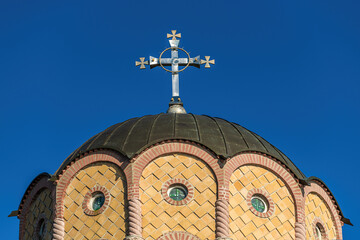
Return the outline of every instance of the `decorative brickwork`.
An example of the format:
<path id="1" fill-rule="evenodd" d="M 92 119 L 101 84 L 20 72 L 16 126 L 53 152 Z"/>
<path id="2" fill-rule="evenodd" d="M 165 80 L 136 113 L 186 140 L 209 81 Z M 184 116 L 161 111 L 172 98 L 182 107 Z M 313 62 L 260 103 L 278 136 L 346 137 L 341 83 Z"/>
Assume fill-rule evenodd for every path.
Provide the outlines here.
<path id="1" fill-rule="evenodd" d="M 332 215 L 329 209 L 324 201 L 320 197 L 320 196 L 314 193 L 307 194 L 306 201 L 306 235 L 307 239 L 316 239 L 315 230 L 314 232 L 315 227 L 314 224 L 319 223 L 325 228 L 325 235 L 330 239 L 342 239 L 336 235 L 336 228 L 334 223 L 332 219 Z"/>
<path id="2" fill-rule="evenodd" d="M 45 188 L 40 192 L 31 204 L 29 208 L 27 213 L 24 231 L 23 239 L 38 239 L 37 235 L 39 226 L 39 220 L 44 219 L 45 223 L 45 228 L 44 239 L 52 239 L 53 211 L 53 200 L 51 190 Z"/>
<path id="3" fill-rule="evenodd" d="M 285 184 L 294 201 L 295 205 L 295 214 L 297 222 L 304 223 L 305 221 L 304 198 L 300 189 L 299 184 L 293 176 L 285 167 L 281 165 L 275 160 L 259 154 L 253 153 L 243 153 L 245 154 L 240 154 L 230 159 L 227 163 L 224 168 L 225 173 L 224 180 L 225 183 L 229 181 L 234 171 L 241 166 L 247 165 L 251 165 L 260 166 L 271 171 L 273 173 Z M 275 203 L 277 201 L 274 199 Z"/>
<path id="4" fill-rule="evenodd" d="M 252 213 L 259 217 L 266 218 L 268 218 L 272 216 L 275 210 L 275 206 L 273 201 L 271 197 L 268 193 L 268 192 L 262 189 L 253 188 L 255 189 L 253 189 L 249 191 L 248 192 L 246 200 L 248 207 Z M 268 204 L 267 208 L 268 208 L 266 212 L 258 212 L 252 205 L 251 200 L 253 196 L 257 195 L 259 194 L 265 198 L 266 198 L 267 204 Z"/>
<path id="5" fill-rule="evenodd" d="M 199 240 L 201 239 L 189 233 L 181 231 L 173 231 L 175 232 L 171 232 L 165 233 L 159 238 L 156 240 Z"/>
<path id="6" fill-rule="evenodd" d="M 65 191 L 77 172 L 84 167 L 90 164 L 100 162 L 108 162 L 113 163 L 123 170 L 129 162 L 125 157 L 113 151 L 107 150 L 100 150 L 88 153 L 83 156 L 77 159 L 69 165 L 63 171 L 59 176 L 59 180 L 57 180 L 56 195 L 56 218 L 62 218 L 64 214 L 64 205 Z"/>
<path id="7" fill-rule="evenodd" d="M 124 239 L 126 228 L 126 216 L 125 211 L 126 207 L 126 185 L 124 173 L 118 166 L 112 163 L 100 162 L 88 165 L 77 172 L 75 176 L 66 189 L 64 201 L 65 239 L 98 239 L 102 238 L 107 239 Z M 101 214 L 93 216 L 89 216 L 84 210 L 82 206 L 90 189 L 95 190 L 100 190 L 99 185 L 107 189 L 111 196 L 111 200 L 108 207 Z"/>
<path id="8" fill-rule="evenodd" d="M 264 168 L 257 166 L 246 165 L 239 168 L 234 171 L 230 179 L 230 199 L 229 201 L 230 205 L 229 209 L 230 215 L 230 232 L 233 239 L 283 239 L 295 239 L 295 208 L 293 199 L 284 182 L 278 176 Z M 269 199 L 273 199 L 275 212 L 266 218 L 255 215 L 251 210 L 246 200 L 249 194 L 255 193 L 254 188 L 263 190 L 257 191 L 266 195 Z M 269 195 L 265 194 L 266 191 Z"/>
<path id="9" fill-rule="evenodd" d="M 330 239 L 334 238 L 338 239 L 342 239 L 342 223 L 339 216 L 336 206 L 335 201 L 330 198 L 330 194 L 327 193 L 322 186 L 315 182 L 312 182 L 310 185 L 305 187 L 305 194 L 306 198 L 305 202 L 306 206 L 305 208 L 306 212 L 306 220 L 307 236 L 311 236 L 313 232 L 311 229 L 311 225 L 315 217 L 319 217 L 322 221 L 326 222 L 325 227 L 328 232 L 328 238 Z"/>
<path id="10" fill-rule="evenodd" d="M 92 216 L 100 214 L 104 212 L 109 205 L 111 196 L 110 197 L 110 193 L 105 187 L 101 186 L 95 186 L 84 196 L 84 200 L 82 206 L 84 212 L 88 215 Z M 95 211 L 90 208 L 89 207 L 91 198 L 92 198 L 94 193 L 97 193 L 95 192 L 100 192 L 104 194 L 105 198 L 105 201 L 101 208 Z"/>
<path id="11" fill-rule="evenodd" d="M 216 235 L 217 239 L 224 239 L 228 238 L 229 234 L 229 204 L 227 200 L 223 199 L 218 199 L 216 202 Z"/>
<path id="12" fill-rule="evenodd" d="M 194 195 L 194 188 L 187 180 L 178 178 L 174 178 L 176 179 L 171 179 L 165 182 L 163 185 L 161 190 L 162 196 L 167 202 L 173 205 L 179 206 L 187 204 L 191 201 Z M 185 187 L 187 191 L 187 195 L 184 199 L 180 201 L 176 201 L 170 198 L 168 194 L 169 187 L 176 185 L 178 184 L 182 184 L 181 185 L 185 186 Z"/>
<path id="13" fill-rule="evenodd" d="M 181 154 L 170 155 L 159 157 L 149 163 L 142 173 L 140 184 L 140 197 L 142 204 L 142 212 L 143 218 L 142 222 L 143 230 L 143 237 L 146 239 L 158 239 L 164 232 L 179 231 L 185 231 L 202 239 L 215 239 L 215 213 L 216 191 L 216 182 L 215 177 L 209 167 L 202 161 L 192 156 Z M 186 179 L 190 184 L 194 186 L 194 198 L 188 204 L 180 206 L 174 206 L 165 201 L 161 195 L 161 191 L 163 183 L 174 178 Z"/>
<path id="14" fill-rule="evenodd" d="M 198 158 L 205 162 L 213 172 L 215 178 L 219 180 L 223 176 L 223 172 L 218 162 L 218 159 L 205 149 L 201 148 L 198 146 L 190 143 L 174 142 L 164 143 L 157 145 L 145 150 L 138 156 L 134 159 L 132 159 L 133 162 L 134 163 L 125 168 L 125 172 L 126 176 L 132 176 L 132 178 L 128 179 L 129 191 L 129 198 L 139 198 L 139 188 L 138 188 L 142 172 L 149 163 L 153 160 L 161 156 L 176 153 L 182 154 L 181 153 L 190 155 Z"/>
<path id="15" fill-rule="evenodd" d="M 54 191 L 55 187 L 49 180 L 49 175 L 44 173 L 37 176 L 32 182 L 28 188 L 21 202 L 19 209 L 20 229 L 19 234 L 19 238 L 20 240 L 25 239 L 24 236 L 26 229 L 27 219 L 28 215 L 32 214 L 34 213 L 29 213 L 31 206 L 38 197 L 41 192 L 47 189 L 51 192 L 50 196 L 52 200 L 52 205 L 47 206 L 53 213 L 54 203 L 56 201 L 53 201 L 54 197 L 55 189 Z"/>

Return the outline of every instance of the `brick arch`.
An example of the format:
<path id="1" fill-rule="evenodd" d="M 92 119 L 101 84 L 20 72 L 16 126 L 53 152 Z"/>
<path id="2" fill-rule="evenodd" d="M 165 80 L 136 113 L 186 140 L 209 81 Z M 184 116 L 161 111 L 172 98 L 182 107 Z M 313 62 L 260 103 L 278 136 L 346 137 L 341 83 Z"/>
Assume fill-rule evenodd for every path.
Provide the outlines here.
<path id="1" fill-rule="evenodd" d="M 249 165 L 254 165 L 268 169 L 276 175 L 280 177 L 287 187 L 294 200 L 295 206 L 295 211 L 296 221 L 301 223 L 305 223 L 305 215 L 304 200 L 301 189 L 298 183 L 292 175 L 282 166 L 274 160 L 262 155 L 253 153 L 245 153 L 237 155 L 229 160 L 226 164 L 224 168 L 225 175 L 224 176 L 224 184 L 226 183 L 228 188 L 232 173 L 237 169 L 242 166 Z M 227 195 L 227 199 L 229 199 L 229 195 Z"/>
<path id="2" fill-rule="evenodd" d="M 325 189 L 315 182 L 311 182 L 309 186 L 305 186 L 304 190 L 305 194 L 304 203 L 305 205 L 305 200 L 308 195 L 308 194 L 312 193 L 316 194 L 323 200 L 330 211 L 332 219 L 336 228 L 336 235 L 337 239 L 342 239 L 342 223 L 339 217 L 339 215 L 334 203 L 331 199 L 329 195 L 325 190 Z"/>
<path id="3" fill-rule="evenodd" d="M 165 143 L 154 146 L 142 152 L 139 156 L 134 159 L 134 162 L 125 169 L 125 174 L 132 177 L 128 182 L 129 198 L 139 198 L 139 184 L 142 172 L 149 163 L 155 159 L 161 156 L 174 153 L 181 153 L 190 155 L 196 157 L 205 162 L 214 174 L 216 179 L 219 181 L 218 179 L 222 178 L 222 171 L 218 163 L 218 159 L 214 156 L 208 151 L 193 144 L 189 143 L 172 142 L 170 143 Z"/>
<path id="4" fill-rule="evenodd" d="M 105 162 L 109 162 L 114 164 L 123 170 L 126 179 L 128 179 L 128 175 L 124 171 L 124 169 L 128 163 L 128 159 L 125 157 L 113 151 L 107 150 L 100 150 L 98 151 L 89 153 L 74 162 L 66 168 L 60 178 L 57 182 L 56 195 L 56 207 L 55 218 L 63 218 L 64 212 L 64 200 L 66 193 L 67 188 L 78 171 L 87 166 L 94 163 Z"/>
<path id="5" fill-rule="evenodd" d="M 164 233 L 162 236 L 157 239 L 158 240 L 199 240 L 201 239 L 187 232 L 181 231 L 174 231 L 172 232 Z"/>
<path id="6" fill-rule="evenodd" d="M 50 190 L 55 201 L 54 195 L 55 191 L 55 185 L 51 182 L 50 182 L 48 177 L 44 175 L 35 185 L 30 191 L 29 195 L 27 196 L 22 205 L 22 209 L 19 217 L 20 221 L 19 234 L 19 239 L 22 240 L 25 230 L 26 217 L 29 209 L 31 205 L 36 198 L 42 191 L 46 189 Z"/>

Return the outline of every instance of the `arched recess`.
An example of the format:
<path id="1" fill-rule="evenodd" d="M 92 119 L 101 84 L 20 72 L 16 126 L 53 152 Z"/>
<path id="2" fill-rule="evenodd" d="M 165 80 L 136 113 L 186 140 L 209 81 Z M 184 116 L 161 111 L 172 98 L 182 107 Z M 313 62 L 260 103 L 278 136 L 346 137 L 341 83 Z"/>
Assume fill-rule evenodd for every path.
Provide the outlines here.
<path id="1" fill-rule="evenodd" d="M 310 186 L 305 186 L 304 190 L 305 194 L 305 198 L 304 203 L 306 204 L 309 199 L 309 197 L 313 194 L 319 197 L 319 198 L 326 206 L 331 215 L 331 218 L 335 227 L 336 233 L 336 239 L 342 239 L 342 223 L 339 216 L 338 211 L 337 211 L 334 203 L 329 196 L 329 194 L 316 182 L 314 181 L 310 183 Z M 312 228 L 312 226 L 307 223 L 306 227 L 308 231 L 308 228 Z"/>
<path id="2" fill-rule="evenodd" d="M 211 169 L 215 175 L 215 176 L 218 181 L 222 178 L 223 174 L 222 170 L 219 165 L 218 160 L 214 155 L 205 149 L 190 143 L 174 142 L 164 143 L 152 147 L 147 149 L 138 156 L 132 160 L 133 163 L 128 166 L 124 170 L 127 176 L 132 176 L 132 178 L 128 180 L 129 198 L 139 198 L 139 188 L 138 188 L 141 175 L 146 166 L 153 160 L 161 156 L 174 153 L 182 153 L 190 155 L 198 158 L 205 162 Z"/>
<path id="3" fill-rule="evenodd" d="M 64 221 L 65 205 L 65 198 L 67 194 L 67 190 L 69 186 L 79 172 L 86 167 L 91 166 L 98 164 L 112 165 L 116 167 L 120 171 L 123 176 L 124 183 L 128 178 L 123 170 L 124 168 L 129 162 L 127 158 L 113 151 L 109 150 L 99 150 L 94 152 L 89 153 L 84 156 L 79 158 L 65 169 L 63 170 L 62 174 L 57 182 L 56 193 L 56 214 L 54 222 L 54 232 L 53 239 L 58 240 L 64 239 L 66 226 Z M 126 182 L 123 190 L 126 194 Z M 116 175 L 117 173 L 112 174 Z"/>
<path id="4" fill-rule="evenodd" d="M 34 225 L 32 230 L 34 231 L 36 227 L 35 225 L 38 217 L 42 214 L 42 215 L 47 221 L 47 226 L 51 226 L 48 231 L 51 235 L 51 227 L 52 224 L 55 206 L 55 186 L 50 180 L 49 182 L 50 175 L 46 173 L 42 173 L 35 178 L 29 186 L 20 204 L 19 211 L 20 226 L 19 231 L 19 238 L 20 240 L 29 238 L 34 236 L 26 236 L 24 234 L 31 235 L 31 233 L 26 232 L 26 228 L 29 230 L 27 226 L 29 218 L 29 214 L 35 214 L 30 221 L 32 221 L 31 225 Z M 32 212 L 32 206 L 37 208 L 43 210 L 37 214 Z M 37 201 L 39 197 L 44 199 L 46 201 Z M 37 206 L 33 206 L 34 204 Z M 46 214 L 44 213 L 46 210 Z"/>
<path id="5" fill-rule="evenodd" d="M 217 197 L 217 178 L 221 173 L 217 159 L 205 150 L 197 146 L 187 143 L 180 143 L 177 142 L 160 144 L 148 149 L 139 156 L 125 171 L 130 171 L 133 177 L 132 182 L 133 188 L 128 190 L 134 199 L 140 199 L 140 203 L 135 207 L 143 213 L 139 215 L 134 214 L 134 219 L 133 223 L 143 229 L 143 238 L 156 239 L 160 237 L 162 232 L 181 231 L 186 231 L 193 235 L 199 236 L 202 239 L 215 238 L 216 223 L 215 218 L 215 205 Z M 174 180 L 177 179 L 182 179 L 188 182 L 194 188 L 194 195 L 192 199 L 181 205 L 175 205 L 163 198 L 162 191 L 162 187 L 169 180 Z M 134 235 L 141 235 L 141 231 L 134 231 Z M 131 212 L 130 213 L 130 226 L 132 225 Z"/>
<path id="6" fill-rule="evenodd" d="M 267 157 L 256 153 L 244 153 L 235 156 L 228 161 L 224 167 L 225 171 L 224 181 L 229 183 L 231 176 L 235 170 L 242 166 L 247 165 L 253 165 L 262 167 L 269 170 L 274 173 L 284 182 L 288 189 L 294 200 L 295 206 L 296 221 L 303 223 L 305 219 L 303 196 L 300 188 L 298 183 L 292 175 L 282 166 L 273 159 Z"/>
<path id="7" fill-rule="evenodd" d="M 174 232 L 169 232 L 165 233 L 160 237 L 156 240 L 199 240 L 201 239 L 187 232 L 181 231 L 172 231 Z"/>

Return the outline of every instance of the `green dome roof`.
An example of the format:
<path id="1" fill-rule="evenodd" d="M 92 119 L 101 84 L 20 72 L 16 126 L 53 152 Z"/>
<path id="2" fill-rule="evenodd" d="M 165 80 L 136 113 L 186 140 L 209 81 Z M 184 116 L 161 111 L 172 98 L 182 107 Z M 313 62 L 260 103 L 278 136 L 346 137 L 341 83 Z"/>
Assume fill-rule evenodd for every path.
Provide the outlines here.
<path id="1" fill-rule="evenodd" d="M 280 151 L 261 137 L 256 134 L 237 124 L 229 122 L 223 119 L 201 115 L 189 114 L 161 114 L 155 115 L 149 115 L 130 119 L 124 122 L 116 124 L 99 133 L 91 138 L 69 156 L 57 171 L 56 176 L 70 162 L 83 153 L 97 149 L 111 149 L 119 152 L 130 159 L 140 152 L 144 149 L 156 143 L 166 140 L 189 140 L 200 144 L 206 147 L 215 153 L 215 154 L 224 158 L 228 158 L 242 152 L 254 151 L 267 154 L 277 159 L 287 166 L 299 179 L 305 179 L 304 174 L 293 164 L 291 160 Z"/>

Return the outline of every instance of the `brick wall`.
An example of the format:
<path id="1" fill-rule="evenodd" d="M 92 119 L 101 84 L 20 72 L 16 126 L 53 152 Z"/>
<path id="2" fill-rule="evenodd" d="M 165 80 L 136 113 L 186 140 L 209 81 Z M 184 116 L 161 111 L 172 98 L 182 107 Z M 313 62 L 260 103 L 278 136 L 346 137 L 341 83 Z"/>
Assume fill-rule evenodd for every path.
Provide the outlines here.
<path id="1" fill-rule="evenodd" d="M 336 233 L 336 229 L 334 223 L 332 219 L 332 215 L 324 201 L 316 194 L 312 193 L 311 193 L 307 195 L 305 203 L 306 223 L 306 235 L 307 239 L 316 239 L 315 236 L 314 228 L 313 224 L 315 219 L 317 218 L 321 219 L 322 223 L 324 223 L 325 233 L 327 237 L 327 239 L 335 239 L 337 238 Z"/>
<path id="2" fill-rule="evenodd" d="M 256 166 L 251 166 L 247 165 L 239 168 L 234 171 L 230 179 L 230 184 L 229 188 L 230 192 L 229 206 L 230 220 L 230 238 L 237 239 L 295 239 L 295 232 L 294 228 L 295 224 L 295 208 L 293 200 L 287 188 L 282 180 L 266 169 Z M 273 201 L 275 206 L 275 211 L 273 215 L 267 218 L 262 218 L 257 216 L 251 212 L 247 204 L 246 200 L 248 192 L 253 189 L 260 189 L 268 193 Z"/>
<path id="3" fill-rule="evenodd" d="M 27 214 L 25 223 L 23 239 L 37 239 L 37 235 L 36 230 L 38 223 L 40 219 L 44 218 L 46 223 L 45 228 L 44 240 L 48 240 L 52 239 L 53 209 L 52 210 L 53 204 L 53 200 L 51 195 L 51 191 L 49 189 L 45 189 L 39 193 L 39 194 L 30 206 Z"/>
<path id="4" fill-rule="evenodd" d="M 126 184 L 123 172 L 115 164 L 99 162 L 89 165 L 79 171 L 72 180 L 66 190 L 64 201 L 65 239 L 98 239 L 102 238 L 109 239 L 125 239 L 125 224 L 126 220 L 125 213 L 125 203 L 126 205 L 125 188 Z M 104 186 L 110 193 L 111 200 L 108 208 L 101 214 L 93 216 L 86 215 L 82 207 L 84 196 L 95 186 Z"/>
<path id="5" fill-rule="evenodd" d="M 140 199 L 142 203 L 142 212 L 143 218 L 142 222 L 143 228 L 143 237 L 146 239 L 157 239 L 164 233 L 172 231 L 185 231 L 202 239 L 215 239 L 215 212 L 216 190 L 216 181 L 214 175 L 206 164 L 196 158 L 181 154 L 173 154 L 171 155 L 159 157 L 146 166 L 142 174 L 140 181 Z M 170 204 L 163 199 L 161 192 L 162 185 L 167 181 L 175 178 L 186 179 L 190 184 L 194 186 L 194 197 L 188 204 L 181 206 L 175 206 Z"/>

